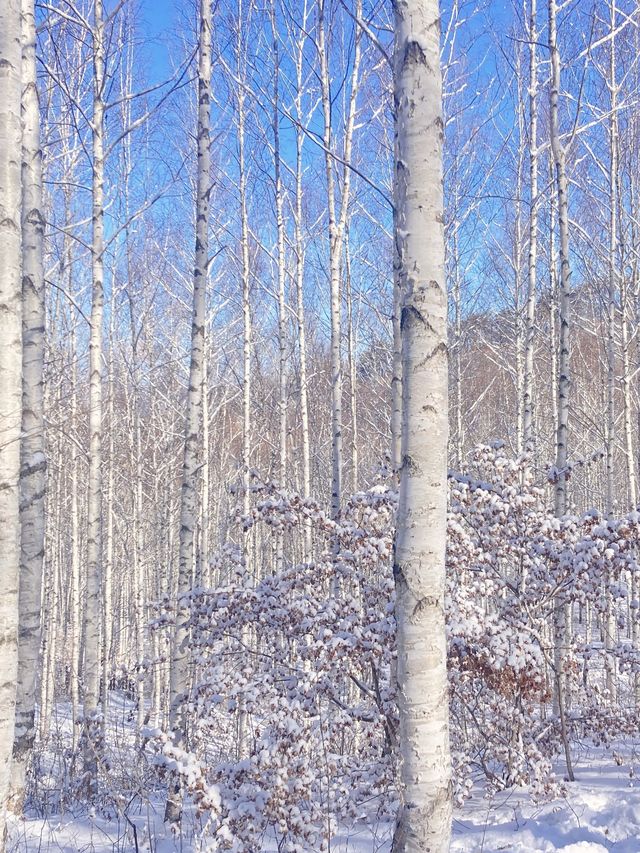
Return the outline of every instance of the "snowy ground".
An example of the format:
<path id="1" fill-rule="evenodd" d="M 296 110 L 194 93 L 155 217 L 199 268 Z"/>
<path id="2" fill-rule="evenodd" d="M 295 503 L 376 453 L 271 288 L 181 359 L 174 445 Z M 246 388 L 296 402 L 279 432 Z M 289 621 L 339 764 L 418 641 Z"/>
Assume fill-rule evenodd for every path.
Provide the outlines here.
<path id="1" fill-rule="evenodd" d="M 524 792 L 511 791 L 489 800 L 479 798 L 471 801 L 455 814 L 452 853 L 552 853 L 557 850 L 566 853 L 640 853 L 640 784 L 629 778 L 629 765 L 618 767 L 611 761 L 605 763 L 601 757 L 580 768 L 578 781 L 569 787 L 568 797 L 540 806 L 534 806 Z M 135 850 L 130 826 L 124 818 L 109 822 L 98 817 L 78 819 L 68 815 L 48 820 L 30 819 L 13 827 L 9 849 L 10 853 L 41 851 L 104 853 Z M 162 838 L 160 806 L 147 805 L 144 809 L 130 812 L 130 818 L 137 826 L 139 850 L 160 853 L 196 851 L 197 847 L 187 838 L 180 842 Z M 389 849 L 389 827 L 381 826 L 374 829 L 360 826 L 343 833 L 332 846 L 334 853 L 386 853 Z M 264 853 L 275 851 L 275 847 L 265 841 Z"/>
<path id="2" fill-rule="evenodd" d="M 615 749 L 623 763 L 616 765 L 612 750 L 576 750 L 576 782 L 566 786 L 567 796 L 542 805 L 535 805 L 525 791 L 513 789 L 489 799 L 477 796 L 454 814 L 452 853 L 608 853 L 640 853 L 640 745 L 618 744 Z M 196 827 L 188 829 L 183 839 L 166 838 L 162 821 L 163 804 L 160 799 L 135 797 L 129 802 L 114 803 L 114 819 L 99 816 L 76 816 L 70 811 L 61 815 L 53 807 L 48 818 L 34 815 L 11 826 L 8 853 L 134 853 L 199 853 L 207 849 L 194 841 Z M 387 825 L 369 826 L 357 825 L 343 831 L 331 844 L 332 853 L 389 853 L 391 828 Z M 115 701 L 113 725 L 117 741 L 126 740 L 131 728 L 127 715 L 127 703 Z M 43 774 L 42 789 L 51 795 L 46 801 L 53 804 L 59 768 L 51 767 L 48 775 Z M 64 740 L 69 731 L 68 709 L 58 705 L 57 735 Z M 277 853 L 275 844 L 266 839 L 259 853 Z M 136 825 L 137 847 L 132 835 Z"/>

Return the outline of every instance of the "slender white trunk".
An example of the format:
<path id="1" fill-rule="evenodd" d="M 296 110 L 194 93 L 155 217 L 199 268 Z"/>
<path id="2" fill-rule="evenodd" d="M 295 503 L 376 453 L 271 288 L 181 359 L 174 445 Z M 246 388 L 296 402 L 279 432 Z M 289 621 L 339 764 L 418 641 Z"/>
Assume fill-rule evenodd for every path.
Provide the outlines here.
<path id="1" fill-rule="evenodd" d="M 106 520 L 106 529 L 102 585 L 102 647 L 101 652 L 102 706 L 103 724 L 106 725 L 109 702 L 109 673 L 111 644 L 113 629 L 112 579 L 114 560 L 114 510 L 113 505 L 114 495 L 115 459 L 114 376 L 113 338 L 115 310 L 115 300 L 112 298 L 110 316 L 109 351 L 107 363 L 107 389 L 109 434 L 108 435 L 108 469 L 104 505 Z"/>
<path id="2" fill-rule="evenodd" d="M 464 432 L 462 411 L 463 407 L 462 364 L 462 293 L 457 229 L 455 229 L 452 242 L 453 266 L 452 274 L 453 286 L 454 332 L 454 350 L 455 416 L 456 420 L 455 439 L 455 463 L 458 469 L 461 470 L 464 450 Z M 394 362 L 396 357 L 395 334 L 394 335 Z M 458 209 L 457 203 L 453 209 Z"/>
<path id="3" fill-rule="evenodd" d="M 277 231 L 277 261 L 278 279 L 277 298 L 278 308 L 279 392 L 278 399 L 279 433 L 278 481 L 281 488 L 286 487 L 287 451 L 287 363 L 286 340 L 287 327 L 285 283 L 286 279 L 285 226 L 283 208 L 283 191 L 281 171 L 280 127 L 279 104 L 279 77 L 280 73 L 279 40 L 276 21 L 275 2 L 271 2 L 271 24 L 273 40 L 274 85 L 273 94 L 273 121 L 276 217 Z M 276 547 L 276 570 L 281 571 L 283 564 L 283 531 L 279 530 L 277 534 Z"/>
<path id="4" fill-rule="evenodd" d="M 200 17 L 198 85 L 197 175 L 195 258 L 193 281 L 193 302 L 190 367 L 183 464 L 180 515 L 179 564 L 175 631 L 173 637 L 170 679 L 171 709 L 170 722 L 177 744 L 184 745 L 188 740 L 186 698 L 189 686 L 189 631 L 188 627 L 189 611 L 185 597 L 191 587 L 197 513 L 197 494 L 198 446 L 202 413 L 203 367 L 206 315 L 206 290 L 209 238 L 209 209 L 211 185 L 210 168 L 211 54 L 211 0 L 200 0 Z M 174 823 L 180 820 L 182 799 L 179 780 L 172 780 L 165 809 L 165 820 Z"/>
<path id="5" fill-rule="evenodd" d="M 448 433 L 447 308 L 444 249 L 442 170 L 443 121 L 440 64 L 440 16 L 438 0 L 404 0 L 395 4 L 395 108 L 396 160 L 395 183 L 396 229 L 403 299 L 401 316 L 403 371 L 402 465 L 394 566 L 398 636 L 398 691 L 400 718 L 401 804 L 392 847 L 394 853 L 444 853 L 449 850 L 452 808 L 445 623 L 444 619 Z"/>
<path id="6" fill-rule="evenodd" d="M 71 625 L 70 638 L 70 688 L 72 708 L 72 742 L 74 753 L 78 744 L 79 700 L 80 695 L 79 682 L 79 652 L 81 635 L 80 624 L 80 533 L 78 499 L 79 485 L 79 469 L 77 440 L 77 368 L 75 324 L 74 324 L 71 337 L 71 401 L 70 424 L 72 440 L 70 465 L 71 469 L 71 580 L 70 621 Z M 68 257 L 69 277 L 71 280 L 70 252 Z"/>
<path id="7" fill-rule="evenodd" d="M 556 201 L 555 194 L 552 191 L 549 206 L 549 327 L 551 382 L 550 382 L 553 441 L 553 445 L 555 449 L 555 436 L 558 420 L 558 343 L 557 339 L 558 327 L 558 294 L 556 236 L 555 232 L 556 226 Z M 549 162 L 549 170 L 550 186 L 554 185 L 553 163 L 550 157 Z"/>
<path id="8" fill-rule="evenodd" d="M 618 131 L 617 108 L 616 55 L 615 47 L 616 7 L 615 0 L 611 0 L 611 29 L 609 82 L 611 113 L 609 121 L 609 199 L 610 211 L 609 234 L 609 278 L 607 316 L 607 414 L 606 437 L 606 513 L 609 518 L 613 518 L 615 497 L 614 488 L 615 412 L 615 363 L 616 359 L 615 342 L 618 282 L 617 256 L 618 252 L 617 222 L 618 212 L 617 182 L 618 178 Z M 613 706 L 617 700 L 616 661 L 613 652 L 616 642 L 616 622 L 614 602 L 609 587 L 606 592 L 605 643 L 607 652 L 605 656 L 605 680 L 610 702 Z M 609 577 L 607 587 L 614 579 Z"/>
<path id="9" fill-rule="evenodd" d="M 529 43 L 530 60 L 529 77 L 529 173 L 530 195 L 529 238 L 525 341 L 523 403 L 523 436 L 525 452 L 530 455 L 534 454 L 533 402 L 534 352 L 535 328 L 537 248 L 538 228 L 538 162 L 537 139 L 537 102 L 538 70 L 536 50 L 537 26 L 537 0 L 530 0 Z"/>
<path id="10" fill-rule="evenodd" d="M 245 128 L 246 120 L 245 91 L 239 83 L 237 95 L 237 118 L 241 239 L 242 308 L 243 316 L 243 362 L 242 385 L 243 413 L 242 446 L 242 475 L 243 517 L 248 520 L 250 508 L 250 465 L 251 443 L 251 372 L 252 338 L 251 295 L 249 245 L 249 231 L 247 205 L 247 178 L 245 144 Z M 242 0 L 238 0 L 237 70 L 240 78 L 244 73 L 243 63 L 244 51 L 243 26 L 243 7 Z M 250 536 L 246 530 L 243 535 L 245 561 L 249 568 L 249 556 L 251 548 Z"/>
<path id="11" fill-rule="evenodd" d="M 302 458 L 302 492 L 304 498 L 310 498 L 311 488 L 310 446 L 307 371 L 306 328 L 304 302 L 304 248 L 302 236 L 303 202 L 303 164 L 302 160 L 304 133 L 302 129 L 303 45 L 301 40 L 296 57 L 296 114 L 299 125 L 296 131 L 295 211 L 294 220 L 296 302 L 296 315 L 300 364 L 300 407 Z M 303 538 L 304 544 L 304 562 L 311 560 L 311 521 L 305 518 Z M 303 20 L 306 20 L 306 0 L 305 1 Z"/>
<path id="12" fill-rule="evenodd" d="M 327 0 L 318 0 L 318 11 L 317 46 L 320 64 L 321 97 L 324 123 L 323 134 L 323 145 L 325 156 L 329 242 L 331 340 L 332 467 L 331 511 L 333 519 L 338 517 L 342 498 L 343 480 L 342 393 L 343 378 L 341 344 L 342 311 L 341 292 L 341 263 L 350 191 L 351 171 L 348 165 L 351 157 L 361 53 L 361 29 L 356 25 L 353 61 L 350 77 L 350 87 L 347 101 L 343 151 L 344 169 L 340 207 L 338 212 L 336 202 L 335 162 L 333 157 L 332 98 L 325 20 Z M 359 21 L 362 16 L 362 0 L 356 0 L 354 15 Z"/>
<path id="13" fill-rule="evenodd" d="M 208 350 L 207 343 L 208 333 L 205 327 L 204 358 L 203 357 L 202 401 L 202 491 L 200 544 L 201 582 L 203 586 L 209 587 L 211 583 L 209 568 L 209 530 L 211 522 L 210 515 L 210 447 L 208 373 Z"/>
<path id="14" fill-rule="evenodd" d="M 558 109 L 560 86 L 560 57 L 557 42 L 556 17 L 556 0 L 549 0 L 548 6 L 549 26 L 549 43 L 551 55 L 550 110 L 550 139 L 555 168 L 559 233 L 560 239 L 559 251 L 560 263 L 559 298 L 559 342 L 556 446 L 554 504 L 556 517 L 560 518 L 567 512 L 567 448 L 570 380 L 569 375 L 569 338 L 571 273 L 569 250 L 568 188 L 566 174 L 566 155 L 560 140 Z M 567 695 L 565 673 L 565 662 L 567 654 L 567 641 L 571 628 L 567 619 L 568 613 L 564 603 L 559 600 L 554 609 L 554 662 L 556 682 L 556 704 L 560 716 L 568 779 L 574 780 L 566 725 Z"/>
<path id="15" fill-rule="evenodd" d="M 345 243 L 346 291 L 347 350 L 349 379 L 349 390 L 351 425 L 351 439 L 350 443 L 352 480 L 352 493 L 358 491 L 359 474 L 358 437 L 356 349 L 354 321 L 353 314 L 353 292 L 351 270 L 350 248 L 347 227 Z"/>
<path id="16" fill-rule="evenodd" d="M 22 361 L 21 174 L 21 5 L 19 0 L 4 0 L 0 6 L 0 150 L 0 850 L 4 849 L 6 804 L 9 790 L 15 715 L 16 684 L 18 661 L 18 588 L 20 553 L 19 491 L 22 394 Z"/>
<path id="17" fill-rule="evenodd" d="M 99 731 L 98 708 L 100 680 L 100 642 L 102 567 L 102 512 L 103 490 L 102 463 L 102 356 L 103 352 L 104 274 L 104 111 L 103 92 L 105 71 L 103 5 L 102 0 L 95 0 L 93 30 L 93 107 L 92 130 L 93 147 L 92 180 L 92 290 L 89 367 L 89 431 L 90 435 L 89 460 L 87 558 L 87 581 L 84 616 L 84 665 L 83 669 L 84 760 L 88 796 L 94 795 L 97 788 L 97 754 L 99 746 Z"/>

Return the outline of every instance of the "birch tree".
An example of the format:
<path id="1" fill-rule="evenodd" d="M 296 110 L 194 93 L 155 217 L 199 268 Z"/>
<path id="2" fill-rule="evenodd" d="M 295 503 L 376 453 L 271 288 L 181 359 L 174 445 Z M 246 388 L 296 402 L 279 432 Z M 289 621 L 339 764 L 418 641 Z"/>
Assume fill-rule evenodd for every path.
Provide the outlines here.
<path id="1" fill-rule="evenodd" d="M 0 7 L 0 344 L 0 850 L 4 850 L 6 809 L 10 780 L 11 757 L 14 733 L 16 682 L 18 662 L 18 588 L 20 553 L 19 485 L 22 394 L 21 372 L 22 320 L 21 207 L 21 6 L 19 0 L 6 0 Z"/>
<path id="2" fill-rule="evenodd" d="M 533 411 L 534 344 L 535 328 L 537 247 L 538 237 L 538 189 L 537 110 L 538 70 L 536 45 L 537 31 L 537 0 L 530 0 L 529 35 L 529 173 L 530 198 L 526 312 L 523 395 L 523 431 L 524 451 L 531 454 L 534 450 Z"/>
<path id="3" fill-rule="evenodd" d="M 39 105 L 36 81 L 36 33 L 33 0 L 22 0 L 22 106 L 23 128 L 22 151 L 22 248 L 23 255 L 22 296 L 23 325 L 22 372 L 23 376 L 20 505 L 21 541 L 19 595 L 19 655 L 12 774 L 12 807 L 17 813 L 22 811 L 27 764 L 35 739 L 35 696 L 40 640 L 40 614 L 44 545 L 44 508 L 45 474 L 43 398 L 44 322 L 44 284 L 42 260 L 42 246 L 44 222 L 42 214 L 41 155 L 39 132 Z"/>
<path id="4" fill-rule="evenodd" d="M 209 238 L 209 201 L 211 189 L 210 166 L 211 56 L 211 11 L 210 0 L 200 0 L 200 30 L 199 34 L 196 221 L 195 260 L 193 276 L 193 298 L 190 365 L 181 492 L 177 615 L 174 635 L 172 641 L 172 656 L 170 676 L 170 725 L 179 746 L 185 743 L 187 726 L 185 696 L 189 687 L 189 651 L 187 647 L 189 610 L 184 598 L 191 587 L 197 517 L 199 440 L 202 411 L 206 314 L 206 290 Z M 180 782 L 171 783 L 165 811 L 165 820 L 171 823 L 179 822 L 181 812 Z"/>
<path id="5" fill-rule="evenodd" d="M 322 142 L 324 151 L 327 188 L 327 207 L 328 215 L 331 339 L 330 347 L 331 355 L 332 466 L 331 512 L 334 519 L 339 515 L 343 484 L 343 428 L 342 399 L 343 377 L 341 337 L 342 333 L 341 270 L 351 183 L 350 164 L 356 113 L 356 103 L 360 70 L 362 30 L 356 25 L 352 66 L 348 83 L 349 91 L 346 101 L 343 153 L 344 172 L 342 182 L 342 194 L 340 205 L 336 205 L 336 190 L 335 167 L 333 154 L 334 132 L 332 122 L 332 91 L 329 67 L 326 18 L 328 6 L 327 0 L 318 0 L 317 46 L 319 57 L 322 109 L 324 124 Z M 362 19 L 362 0 L 356 0 L 355 13 L 356 21 Z"/>
<path id="6" fill-rule="evenodd" d="M 402 462 L 394 566 L 398 654 L 397 674 L 400 721 L 401 804 L 392 846 L 394 853 L 444 853 L 450 848 L 451 814 L 448 701 L 444 613 L 448 434 L 447 303 L 444 263 L 442 164 L 443 125 L 440 62 L 440 13 L 438 0 L 400 0 L 395 5 L 395 136 L 396 154 L 394 194 L 400 283 L 403 295 L 401 317 L 403 371 Z"/>
<path id="7" fill-rule="evenodd" d="M 560 518 L 567 512 L 568 453 L 567 449 L 569 410 L 570 371 L 569 358 L 569 339 L 571 276 L 569 249 L 568 185 L 566 171 L 566 151 L 561 141 L 558 116 L 561 68 L 557 37 L 557 0 L 548 0 L 549 45 L 551 54 L 550 109 L 550 141 L 555 173 L 559 238 L 559 257 L 560 267 L 558 309 L 559 320 L 556 446 L 554 500 L 555 515 Z M 555 698 L 560 717 L 568 778 L 573 782 L 573 772 L 566 728 L 566 696 L 564 670 L 566 651 L 567 635 L 570 630 L 568 608 L 561 602 L 557 602 L 554 613 L 554 661 L 556 685 Z"/>
<path id="8" fill-rule="evenodd" d="M 102 420 L 103 404 L 102 381 L 104 292 L 104 103 L 105 59 L 103 7 L 102 0 L 94 0 L 94 18 L 91 32 L 93 43 L 93 110 L 91 126 L 92 138 L 92 233 L 91 256 L 92 297 L 90 321 L 89 366 L 89 472 L 87 508 L 88 517 L 87 546 L 87 586 L 84 616 L 84 639 L 85 645 L 83 711 L 85 731 L 84 752 L 84 765 L 88 792 L 95 792 L 96 786 L 98 741 L 97 724 L 100 678 L 100 636 L 102 568 L 102 515 L 103 493 L 102 458 Z"/>

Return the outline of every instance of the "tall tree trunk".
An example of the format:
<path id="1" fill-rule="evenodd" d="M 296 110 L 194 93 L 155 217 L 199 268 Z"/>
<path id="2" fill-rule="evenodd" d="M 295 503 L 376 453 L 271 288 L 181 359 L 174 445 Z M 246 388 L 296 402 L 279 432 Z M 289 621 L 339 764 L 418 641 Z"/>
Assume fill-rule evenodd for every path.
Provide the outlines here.
<path id="1" fill-rule="evenodd" d="M 206 290 L 209 238 L 209 209 L 211 185 L 210 170 L 210 114 L 211 92 L 211 0 L 200 0 L 200 15 L 198 86 L 197 176 L 195 262 L 193 280 L 193 303 L 190 368 L 182 477 L 180 520 L 179 557 L 176 621 L 173 639 L 170 679 L 170 694 L 171 708 L 170 725 L 178 745 L 184 745 L 187 741 L 186 695 L 189 687 L 188 608 L 185 597 L 191 587 L 197 513 L 197 495 L 198 445 L 202 412 L 203 367 L 206 315 Z M 182 800 L 179 780 L 172 780 L 165 810 L 165 820 L 174 823 L 180 821 Z"/>
<path id="2" fill-rule="evenodd" d="M 357 409 L 357 379 L 356 356 L 356 339 L 353 312 L 353 286 L 351 272 L 351 261 L 349 237 L 349 231 L 347 226 L 345 238 L 346 304 L 347 339 L 347 350 L 349 381 L 349 391 L 351 426 L 351 439 L 350 443 L 351 457 L 351 468 L 352 478 L 351 487 L 352 493 L 357 492 L 359 480 L 358 430 Z"/>
<path id="3" fill-rule="evenodd" d="M 333 518 L 338 518 L 341 506 L 343 483 L 342 390 L 343 382 L 341 335 L 342 320 L 341 270 L 344 239 L 350 192 L 351 174 L 350 164 L 355 118 L 357 93 L 361 54 L 361 30 L 357 23 L 354 40 L 354 52 L 346 110 L 343 153 L 344 169 L 342 185 L 342 194 L 339 211 L 336 204 L 335 164 L 333 154 L 332 95 L 329 68 L 329 57 L 326 39 L 326 17 L 327 0 L 319 0 L 318 11 L 317 48 L 319 53 L 321 94 L 324 125 L 323 132 L 323 142 L 326 176 L 329 243 L 331 342 L 330 346 L 331 358 L 332 457 L 331 513 Z M 362 19 L 362 0 L 357 0 L 353 15 L 358 20 Z"/>
<path id="4" fill-rule="evenodd" d="M 618 137 L 615 33 L 616 25 L 616 0 L 611 0 L 609 85 L 611 113 L 609 121 L 609 199 L 610 212 L 609 235 L 609 277 L 607 315 L 607 412 L 606 435 L 606 512 L 609 519 L 614 515 L 614 458 L 616 434 L 615 427 L 615 380 L 616 352 L 615 343 L 618 284 L 618 239 L 617 232 L 618 210 Z M 617 701 L 616 659 L 613 652 L 616 642 L 616 622 L 614 601 L 610 589 L 613 578 L 609 576 L 606 590 L 605 639 L 606 652 L 605 659 L 605 683 L 611 705 L 615 705 Z"/>
<path id="5" fill-rule="evenodd" d="M 22 248 L 23 255 L 22 303 L 22 371 L 23 375 L 20 504 L 21 546 L 19 593 L 19 639 L 15 729 L 11 787 L 12 809 L 18 813 L 22 811 L 27 766 L 35 739 L 35 719 L 36 679 L 40 649 L 40 618 L 45 526 L 44 509 L 46 466 L 44 442 L 43 390 L 44 336 L 44 281 L 42 253 L 44 223 L 41 210 L 42 186 L 38 91 L 36 83 L 36 33 L 33 0 L 22 0 L 22 110 L 23 126 L 22 159 Z"/>
<path id="6" fill-rule="evenodd" d="M 302 105 L 304 42 L 300 40 L 296 56 L 296 94 L 295 98 L 297 122 L 296 135 L 295 203 L 294 224 L 296 304 L 296 315 L 300 364 L 300 409 L 302 456 L 302 487 L 303 497 L 309 499 L 311 491 L 310 447 L 307 366 L 306 327 L 304 300 L 304 269 L 305 261 L 302 234 L 303 206 L 303 151 L 304 133 L 302 123 Z M 305 563 L 311 559 L 311 520 L 305 517 L 303 530 L 304 556 Z M 305 0 L 303 19 L 306 21 L 307 5 Z"/>
<path id="7" fill-rule="evenodd" d="M 103 0 L 94 0 L 93 45 L 93 107 L 92 130 L 93 146 L 92 207 L 92 292 L 89 367 L 90 376 L 89 399 L 89 428 L 90 436 L 89 461 L 87 558 L 87 583 L 84 616 L 84 687 L 83 704 L 84 726 L 84 766 L 88 796 L 94 795 L 97 787 L 97 754 L 99 747 L 99 729 L 98 710 L 100 679 L 100 643 L 102 568 L 102 513 L 103 491 L 102 462 L 102 361 L 103 351 L 104 275 L 104 88 L 105 62 Z"/>
<path id="8" fill-rule="evenodd" d="M 566 155 L 560 139 L 558 112 L 560 85 L 560 57 L 557 42 L 556 15 L 556 0 L 549 0 L 548 6 L 549 28 L 549 43 L 551 54 L 550 111 L 550 138 L 552 154 L 554 160 L 558 210 L 560 272 L 559 289 L 559 346 L 557 399 L 558 415 L 556 434 L 556 444 L 554 506 L 556 517 L 561 518 L 567 512 L 567 449 L 570 381 L 569 376 L 569 336 L 571 273 L 569 250 L 568 188 L 566 173 Z M 567 697 L 565 671 L 568 638 L 571 628 L 568 609 L 560 599 L 554 608 L 554 663 L 556 683 L 556 704 L 560 716 L 568 779 L 574 780 L 566 723 Z"/>
<path id="9" fill-rule="evenodd" d="M 440 63 L 440 13 L 438 0 L 405 0 L 395 4 L 395 112 L 396 157 L 395 178 L 396 238 L 398 244 L 403 302 L 402 312 L 403 402 L 402 463 L 394 567 L 398 637 L 398 692 L 400 717 L 401 805 L 392 847 L 394 853 L 444 853 L 449 850 L 452 808 L 450 778 L 448 689 L 444 614 L 448 436 L 447 311 L 444 253 L 442 169 L 443 120 Z"/>
<path id="10" fill-rule="evenodd" d="M 237 91 L 237 118 L 240 210 L 241 226 L 241 263 L 243 330 L 243 361 L 242 384 L 243 414 L 242 443 L 242 480 L 243 516 L 247 524 L 250 508 L 250 466 L 251 444 L 251 360 L 252 352 L 251 277 L 249 247 L 249 230 L 247 206 L 247 178 L 245 144 L 246 109 L 245 102 L 246 94 L 241 81 Z M 245 48 L 243 34 L 243 0 L 238 0 L 237 67 L 238 78 L 242 81 Z M 251 546 L 250 537 L 246 528 L 243 533 L 243 550 L 246 566 L 249 567 Z"/>
<path id="11" fill-rule="evenodd" d="M 537 0 L 530 0 L 529 41 L 530 60 L 529 77 L 529 172 L 530 194 L 529 237 L 526 314 L 523 400 L 523 436 L 525 452 L 531 456 L 534 452 L 533 405 L 534 348 L 535 328 L 537 247 L 538 227 L 538 162 L 537 139 L 537 99 L 538 71 L 536 49 L 537 27 Z"/>
<path id="12" fill-rule="evenodd" d="M 20 553 L 19 491 L 22 394 L 22 285 L 21 246 L 21 156 L 22 138 L 21 115 L 21 0 L 4 0 L 0 7 L 0 62 L 2 85 L 0 89 L 0 850 L 4 849 L 6 808 L 10 782 L 11 757 L 14 733 L 16 688 L 18 661 L 18 592 Z"/>
<path id="13" fill-rule="evenodd" d="M 275 1 L 271 1 L 271 23 L 273 42 L 274 79 L 273 84 L 273 120 L 275 188 L 277 235 L 277 259 L 278 281 L 277 295 L 278 313 L 278 342 L 279 358 L 278 381 L 279 386 L 278 405 L 279 427 L 278 481 L 281 488 L 286 487 L 287 449 L 287 367 L 286 336 L 287 328 L 285 283 L 286 279 L 285 226 L 283 208 L 283 189 L 281 171 L 280 124 L 279 105 L 279 77 L 280 73 L 279 40 L 276 20 Z M 283 565 L 283 530 L 278 530 L 276 538 L 276 567 L 279 572 Z"/>

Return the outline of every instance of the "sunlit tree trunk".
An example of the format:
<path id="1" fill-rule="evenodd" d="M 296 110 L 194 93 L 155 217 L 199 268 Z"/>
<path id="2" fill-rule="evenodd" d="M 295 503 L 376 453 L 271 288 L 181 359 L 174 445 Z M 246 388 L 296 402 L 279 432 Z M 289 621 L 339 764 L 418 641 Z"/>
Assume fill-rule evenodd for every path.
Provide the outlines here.
<path id="1" fill-rule="evenodd" d="M 11 788 L 12 810 L 22 812 L 27 766 L 35 738 L 36 680 L 40 647 L 40 616 L 45 524 L 44 511 L 46 464 L 44 449 L 43 374 L 44 350 L 44 280 L 42 260 L 42 248 L 44 224 L 42 213 L 41 155 L 39 127 L 39 105 L 36 81 L 36 33 L 33 0 L 22 0 L 22 109 L 23 129 L 22 152 L 22 312 L 22 372 L 23 378 L 20 504 L 21 547 L 19 593 L 19 655 Z"/>
<path id="2" fill-rule="evenodd" d="M 105 60 L 103 8 L 102 0 L 94 0 L 93 44 L 93 108 L 92 127 L 93 151 L 92 174 L 92 290 L 89 368 L 89 430 L 90 434 L 89 457 L 87 560 L 87 580 L 84 613 L 84 664 L 83 668 L 84 766 L 88 795 L 95 795 L 97 782 L 98 710 L 100 679 L 100 640 L 102 569 L 102 519 L 103 497 L 102 456 L 102 368 L 103 346 L 104 282 L 104 91 Z"/>
<path id="3" fill-rule="evenodd" d="M 171 727 L 177 744 L 184 746 L 187 741 L 187 719 L 186 696 L 189 686 L 188 608 L 185 597 L 192 585 L 198 488 L 197 479 L 199 441 L 202 412 L 203 368 L 206 316 L 206 290 L 209 237 L 209 208 L 211 187 L 210 168 L 211 58 L 211 0 L 201 0 L 200 12 L 198 83 L 197 175 L 195 262 L 193 280 L 193 300 L 190 365 L 181 494 L 178 585 L 177 592 L 176 622 L 172 644 L 172 656 L 170 676 Z M 165 811 L 165 820 L 174 823 L 180 820 L 182 800 L 179 780 L 171 783 Z"/>
<path id="4" fill-rule="evenodd" d="M 332 444 L 332 473 L 331 510 L 333 519 L 339 515 L 343 488 L 343 435 L 342 393 L 343 381 L 342 354 L 342 313 L 341 272 L 346 220 L 349 203 L 351 176 L 349 165 L 351 156 L 361 55 L 361 29 L 356 25 L 354 44 L 353 64 L 351 69 L 345 121 L 343 150 L 344 170 L 340 206 L 336 204 L 335 164 L 333 154 L 334 134 L 332 124 L 332 96 L 326 28 L 327 0 L 318 0 L 317 46 L 320 65 L 321 98 L 324 124 L 323 133 L 323 142 L 327 188 L 327 209 L 328 215 L 331 338 L 330 348 L 331 378 Z M 358 21 L 362 16 L 362 0 L 356 0 L 354 15 Z"/>
<path id="5" fill-rule="evenodd" d="M 449 850 L 452 806 L 448 724 L 449 720 L 444 613 L 447 480 L 448 407 L 447 295 L 445 277 L 442 171 L 443 120 L 440 63 L 440 13 L 438 0 L 402 0 L 395 4 L 395 123 L 396 145 L 395 184 L 396 225 L 403 303 L 401 315 L 403 376 L 402 464 L 394 566 L 398 644 L 397 678 L 400 719 L 401 804 L 392 846 L 394 853 L 444 853 Z"/>
<path id="6" fill-rule="evenodd" d="M 303 213 L 303 151 L 304 133 L 302 125 L 302 104 L 304 41 L 300 39 L 296 53 L 296 93 L 295 97 L 297 125 L 296 130 L 295 204 L 294 219 L 296 309 L 296 317 L 300 366 L 300 411 L 302 458 L 302 492 L 304 498 L 309 498 L 311 491 L 311 477 L 307 361 L 306 328 L 304 298 L 304 281 L 305 255 L 302 235 Z M 305 562 L 311 559 L 311 521 L 305 518 L 303 538 L 303 554 Z M 305 0 L 303 20 L 306 20 L 307 5 Z"/>
<path id="7" fill-rule="evenodd" d="M 529 240 L 527 284 L 523 402 L 523 436 L 525 452 L 531 455 L 534 451 L 533 412 L 534 345 L 535 335 L 536 283 L 538 224 L 538 162 L 537 139 L 537 102 L 538 70 L 536 49 L 537 27 L 537 0 L 530 0 L 529 43 L 530 58 L 529 79 L 529 172 L 530 195 Z"/>
<path id="8" fill-rule="evenodd" d="M 9 791 L 15 716 L 16 683 L 18 663 L 18 592 L 20 553 L 19 491 L 22 394 L 22 275 L 21 252 L 21 151 L 22 147 L 21 108 L 21 6 L 19 0 L 4 0 L 0 7 L 0 199 L 0 850 L 4 850 L 6 805 Z"/>
<path id="9" fill-rule="evenodd" d="M 281 169 L 280 125 L 279 103 L 280 91 L 279 77 L 280 73 L 279 40 L 276 23 L 275 2 L 271 2 L 271 23 L 273 42 L 274 77 L 273 82 L 273 119 L 275 190 L 277 237 L 277 268 L 278 342 L 279 361 L 278 374 L 278 418 L 279 422 L 278 435 L 279 450 L 278 457 L 278 481 L 281 488 L 286 487 L 287 453 L 287 362 L 286 339 L 287 335 L 286 296 L 285 284 L 286 280 L 285 225 L 283 207 L 284 202 Z M 278 531 L 276 538 L 276 567 L 279 572 L 283 564 L 283 531 Z"/>
<path id="10" fill-rule="evenodd" d="M 351 473 L 352 477 L 351 486 L 353 493 L 357 492 L 359 481 L 358 426 L 357 403 L 356 335 L 355 330 L 355 322 L 353 314 L 353 284 L 351 272 L 351 262 L 350 247 L 347 228 L 345 243 L 346 299 L 347 350 L 349 381 L 349 392 L 351 427 L 350 449 L 351 453 Z"/>
<path id="11" fill-rule="evenodd" d="M 560 139 L 558 112 L 560 85 L 560 57 L 557 42 L 556 15 L 556 0 L 549 0 L 548 6 L 549 26 L 549 43 L 551 55 L 550 110 L 550 140 L 555 169 L 559 234 L 559 249 L 560 269 L 558 306 L 559 314 L 558 398 L 558 414 L 556 436 L 554 506 L 556 517 L 561 518 L 567 512 L 567 449 L 570 381 L 569 376 L 569 340 L 571 272 L 569 249 L 568 187 L 566 173 L 566 155 Z M 560 716 L 568 779 L 574 780 L 566 724 L 566 681 L 564 672 L 568 639 L 571 629 L 569 617 L 570 609 L 561 601 L 557 601 L 554 611 L 554 663 L 556 682 L 556 704 Z"/>
<path id="12" fill-rule="evenodd" d="M 618 210 L 618 140 L 616 58 L 616 0 L 611 0 L 610 10 L 611 18 L 611 38 L 609 50 L 609 77 L 608 84 L 610 95 L 609 142 L 609 272 L 607 314 L 607 405 L 606 432 L 606 495 L 605 502 L 607 517 L 612 518 L 615 510 L 614 479 L 614 455 L 616 438 L 615 385 L 616 354 L 615 339 L 617 319 L 618 276 L 618 237 L 617 232 Z M 607 653 L 605 657 L 605 680 L 610 702 L 614 706 L 617 701 L 616 661 L 613 652 L 616 642 L 617 628 L 614 601 L 609 587 L 614 578 L 609 578 L 606 595 L 605 642 Z"/>

